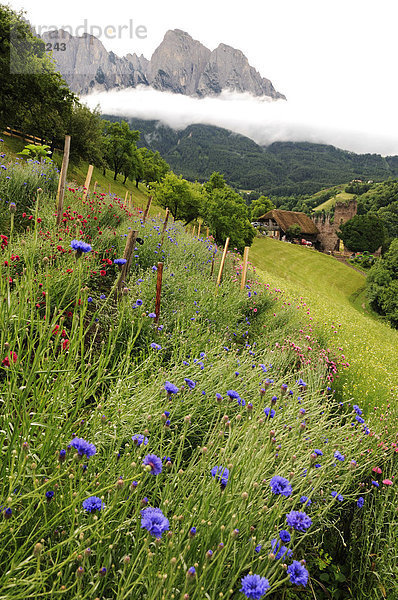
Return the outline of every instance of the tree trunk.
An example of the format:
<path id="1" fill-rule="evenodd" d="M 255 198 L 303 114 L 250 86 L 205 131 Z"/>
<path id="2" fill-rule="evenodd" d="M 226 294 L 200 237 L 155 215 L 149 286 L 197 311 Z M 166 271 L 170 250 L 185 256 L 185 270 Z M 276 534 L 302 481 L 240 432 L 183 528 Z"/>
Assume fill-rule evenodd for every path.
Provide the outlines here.
<path id="1" fill-rule="evenodd" d="M 117 178 L 117 172 L 115 169 L 113 180 L 114 179 L 115 182 Z"/>
<path id="2" fill-rule="evenodd" d="M 123 185 L 125 185 L 126 184 L 127 176 L 124 177 Z"/>

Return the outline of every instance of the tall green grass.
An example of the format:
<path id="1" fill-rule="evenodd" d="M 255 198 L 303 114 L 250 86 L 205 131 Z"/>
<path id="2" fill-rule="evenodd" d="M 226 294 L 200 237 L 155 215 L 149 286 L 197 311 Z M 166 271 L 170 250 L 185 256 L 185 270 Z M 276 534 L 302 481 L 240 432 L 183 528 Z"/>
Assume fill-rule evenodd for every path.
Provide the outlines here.
<path id="1" fill-rule="evenodd" d="M 242 293 L 239 288 L 240 258 L 230 254 L 221 287 L 215 286 L 219 251 L 214 275 L 210 276 L 214 244 L 188 236 L 179 224 L 171 224 L 161 245 L 162 222 L 154 219 L 145 224 L 119 200 L 96 195 L 83 202 L 80 193 L 68 191 L 62 225 L 56 229 L 51 196 L 43 192 L 33 220 L 20 222 L 5 246 L 1 252 L 0 369 L 0 538 L 0 599 L 50 598 L 187 599 L 243 598 L 242 579 L 251 572 L 269 580 L 269 598 L 354 598 L 377 597 L 382 585 L 389 595 L 396 593 L 396 563 L 383 550 L 381 540 L 393 541 L 393 535 L 384 528 L 387 518 L 394 526 L 393 490 L 381 480 L 393 474 L 392 436 L 384 432 L 384 422 L 370 430 L 350 401 L 339 402 L 332 392 L 336 373 L 345 361 L 326 348 L 306 317 L 306 303 L 293 304 L 281 299 L 281 293 L 250 280 Z M 115 294 L 119 271 L 113 260 L 122 256 L 129 230 L 136 229 L 144 244 L 137 244 L 130 273 L 121 296 Z M 169 522 L 162 534 L 152 535 L 143 525 L 141 511 L 149 507 L 160 508 Z M 310 577 L 306 589 L 291 583 L 288 570 L 293 560 L 304 561 Z M 305 532 L 290 528 L 286 519 L 291 510 L 306 512 L 313 523 Z M 159 323 L 154 319 L 157 262 L 165 263 Z M 96 446 L 92 457 L 80 456 L 70 443 L 80 437 Z M 274 543 L 282 529 L 290 529 L 291 539 L 280 557 Z M 367 545 L 363 531 L 369 531 L 375 514 L 381 541 Z M 93 249 L 79 257 L 69 246 L 73 239 L 85 240 Z M 143 463 L 147 455 L 156 455 L 163 465 L 156 476 Z M 270 483 L 274 475 L 285 478 L 286 495 L 273 493 Z M 94 495 L 101 510 L 88 512 L 82 503 Z M 376 567 L 369 569 L 369 554 L 377 554 Z M 167 381 L 176 386 L 177 393 L 167 393 Z M 379 477 L 371 469 L 378 464 L 384 469 Z M 356 506 L 360 496 L 365 500 L 363 508 Z"/>

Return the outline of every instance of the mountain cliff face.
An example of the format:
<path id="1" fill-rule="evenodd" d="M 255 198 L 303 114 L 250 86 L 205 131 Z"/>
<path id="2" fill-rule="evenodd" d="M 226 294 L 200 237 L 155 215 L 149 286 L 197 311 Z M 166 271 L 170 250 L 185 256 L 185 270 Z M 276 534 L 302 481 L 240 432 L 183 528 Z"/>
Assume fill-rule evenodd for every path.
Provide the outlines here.
<path id="1" fill-rule="evenodd" d="M 270 80 L 263 77 L 250 65 L 243 52 L 221 43 L 213 52 L 182 30 L 176 29 L 167 31 L 162 42 L 153 54 L 150 61 L 141 55 L 131 54 L 121 57 L 107 51 L 100 40 L 94 36 L 85 33 L 82 37 L 76 37 L 63 30 L 56 30 L 45 33 L 42 37 L 52 52 L 57 68 L 63 76 L 72 90 L 81 96 L 92 92 L 143 85 L 150 86 L 158 90 L 199 97 L 219 94 L 224 90 L 248 92 L 256 96 L 267 96 L 273 99 L 286 99 L 283 95 L 276 91 Z"/>

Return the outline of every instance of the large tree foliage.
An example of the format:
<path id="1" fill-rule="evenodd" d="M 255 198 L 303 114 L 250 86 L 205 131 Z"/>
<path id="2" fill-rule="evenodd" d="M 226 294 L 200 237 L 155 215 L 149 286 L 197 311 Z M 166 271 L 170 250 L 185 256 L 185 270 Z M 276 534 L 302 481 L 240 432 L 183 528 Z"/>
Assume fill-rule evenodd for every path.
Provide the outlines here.
<path id="1" fill-rule="evenodd" d="M 0 127 L 10 126 L 16 127 L 42 138 L 52 139 L 62 136 L 65 132 L 65 124 L 77 99 L 75 95 L 71 92 L 46 53 L 44 41 L 34 35 L 28 23 L 24 20 L 22 12 L 17 13 L 6 6 L 0 4 L 0 86 L 1 92 L 0 115 Z"/>
<path id="2" fill-rule="evenodd" d="M 239 251 L 243 251 L 244 247 L 251 245 L 255 236 L 255 232 L 248 218 L 248 209 L 242 197 L 227 185 L 209 190 L 207 191 L 204 202 L 202 212 L 203 217 L 217 243 L 224 244 L 227 237 L 230 237 L 230 247 L 235 248 Z"/>
<path id="3" fill-rule="evenodd" d="M 367 294 L 372 307 L 378 312 L 386 316 L 390 321 L 393 327 L 398 328 L 398 238 L 392 241 L 388 251 L 383 258 L 378 261 L 370 270 L 367 279 Z"/>
<path id="4" fill-rule="evenodd" d="M 66 131 L 71 137 L 71 144 L 70 157 L 71 161 L 77 163 L 82 159 L 98 167 L 104 166 L 104 149 L 103 145 L 104 139 L 102 134 L 103 128 L 103 123 L 99 109 L 97 108 L 92 111 L 85 105 L 76 103 L 73 107 L 68 121 L 66 125 Z"/>
<path id="5" fill-rule="evenodd" d="M 338 237 L 343 240 L 345 246 L 350 250 L 354 252 L 360 252 L 365 251 L 374 252 L 383 244 L 385 236 L 384 225 L 380 218 L 374 214 L 369 214 L 365 215 L 357 215 L 340 226 L 340 231 L 337 232 Z"/>
<path id="6" fill-rule="evenodd" d="M 140 164 L 140 168 L 137 172 L 136 177 L 136 186 L 138 186 L 138 182 L 141 180 L 148 184 L 152 182 L 160 182 L 162 179 L 170 169 L 168 164 L 161 156 L 159 152 L 154 152 L 144 147 L 138 149 Z"/>
<path id="7" fill-rule="evenodd" d="M 116 180 L 118 174 L 126 170 L 126 162 L 131 166 L 132 157 L 136 151 L 136 142 L 138 141 L 140 134 L 138 131 L 132 131 L 126 121 L 117 122 L 103 121 L 103 143 L 105 160 L 107 164 L 114 172 L 114 180 Z"/>
<path id="8" fill-rule="evenodd" d="M 263 195 L 261 195 L 258 199 L 254 200 L 251 204 L 251 215 L 252 221 L 260 217 L 276 207 L 275 206 L 271 199 Z"/>
<path id="9" fill-rule="evenodd" d="M 199 217 L 203 198 L 200 184 L 193 184 L 184 179 L 180 175 L 179 177 L 172 172 L 168 172 L 164 177 L 161 182 L 154 182 L 151 186 L 154 192 L 157 202 L 164 208 L 169 208 L 174 220 L 183 220 L 186 224 Z"/>

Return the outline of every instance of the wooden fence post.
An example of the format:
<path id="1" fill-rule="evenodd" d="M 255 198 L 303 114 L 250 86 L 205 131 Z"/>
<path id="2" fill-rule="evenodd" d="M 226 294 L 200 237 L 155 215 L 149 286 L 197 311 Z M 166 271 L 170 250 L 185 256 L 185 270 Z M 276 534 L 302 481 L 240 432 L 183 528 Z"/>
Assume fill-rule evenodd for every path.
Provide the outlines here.
<path id="1" fill-rule="evenodd" d="M 163 268 L 163 264 L 162 262 L 158 262 L 157 269 L 157 277 L 156 298 L 156 305 L 155 312 L 156 316 L 155 319 L 155 323 L 159 323 L 160 312 L 161 296 L 162 280 Z"/>
<path id="2" fill-rule="evenodd" d="M 98 182 L 96 180 L 94 184 L 93 193 L 95 194 Z"/>
<path id="3" fill-rule="evenodd" d="M 93 165 L 89 165 L 87 174 L 84 186 L 85 189 L 83 195 L 83 199 L 86 199 L 88 195 L 94 166 Z"/>
<path id="4" fill-rule="evenodd" d="M 167 208 L 166 210 L 165 219 L 162 232 L 161 242 L 161 246 L 163 245 L 164 239 L 165 231 L 167 227 L 169 215 L 169 209 Z"/>
<path id="5" fill-rule="evenodd" d="M 194 225 L 193 230 L 192 234 L 194 238 L 195 236 L 195 231 L 196 227 Z"/>
<path id="6" fill-rule="evenodd" d="M 209 227 L 207 227 L 206 232 L 206 238 L 209 238 Z"/>
<path id="7" fill-rule="evenodd" d="M 128 273 L 130 269 L 133 255 L 135 250 L 135 246 L 138 235 L 138 231 L 134 230 L 131 230 L 128 236 L 123 256 L 124 259 L 126 259 L 126 263 L 122 267 L 120 275 L 117 284 L 117 293 L 121 292 L 122 288 L 127 280 Z"/>
<path id="8" fill-rule="evenodd" d="M 240 288 L 242 291 L 246 283 L 247 270 L 248 264 L 249 247 L 245 247 L 244 251 L 243 262 L 243 266 L 241 278 L 241 283 Z"/>
<path id="9" fill-rule="evenodd" d="M 143 223 L 145 223 L 148 216 L 152 201 L 152 196 L 149 196 L 148 203 L 147 201 L 147 206 L 144 213 L 143 218 Z"/>
<path id="10" fill-rule="evenodd" d="M 224 267 L 226 256 L 230 239 L 229 236 L 226 240 L 220 266 L 219 273 L 217 279 L 217 288 L 220 284 L 222 275 Z"/>
<path id="11" fill-rule="evenodd" d="M 201 224 L 199 221 L 198 230 L 197 237 L 200 238 Z"/>
<path id="12" fill-rule="evenodd" d="M 129 194 L 128 190 L 126 190 L 124 203 L 126 204 L 128 199 L 128 194 Z"/>
<path id="13" fill-rule="evenodd" d="M 56 222 L 58 226 L 61 222 L 63 210 L 63 205 L 65 190 L 66 178 L 69 160 L 70 146 L 71 136 L 67 135 L 65 137 L 64 152 L 60 175 L 58 184 L 57 199 L 57 218 Z"/>

